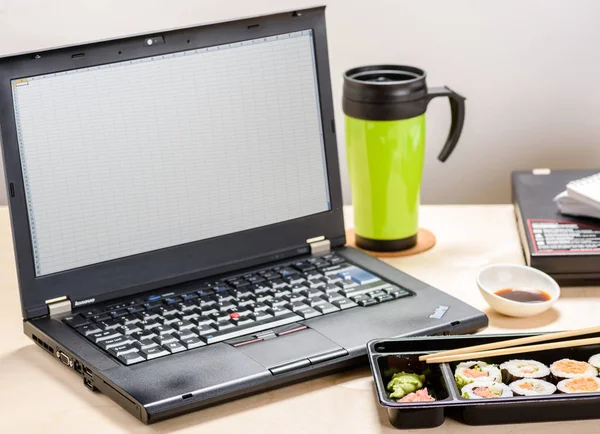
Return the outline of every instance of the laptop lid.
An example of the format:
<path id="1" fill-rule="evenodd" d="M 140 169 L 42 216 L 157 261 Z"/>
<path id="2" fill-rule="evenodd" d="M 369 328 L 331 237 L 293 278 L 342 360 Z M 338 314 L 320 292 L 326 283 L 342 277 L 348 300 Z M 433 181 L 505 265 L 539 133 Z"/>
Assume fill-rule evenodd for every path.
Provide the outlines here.
<path id="1" fill-rule="evenodd" d="M 3 58 L 0 62 L 0 119 L 6 180 L 24 318 L 47 314 L 47 300 L 67 296 L 75 307 L 309 252 L 308 239 L 324 236 L 335 246 L 345 242 L 324 14 L 324 7 L 150 34 Z"/>

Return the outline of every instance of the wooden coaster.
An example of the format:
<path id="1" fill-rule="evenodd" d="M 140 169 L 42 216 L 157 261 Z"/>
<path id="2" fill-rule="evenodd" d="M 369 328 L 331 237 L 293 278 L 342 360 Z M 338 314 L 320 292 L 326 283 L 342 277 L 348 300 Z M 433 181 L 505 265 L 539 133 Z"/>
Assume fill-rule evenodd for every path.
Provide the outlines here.
<path id="1" fill-rule="evenodd" d="M 356 246 L 355 241 L 355 234 L 354 229 L 346 229 L 346 245 L 354 247 L 363 251 L 373 256 L 387 258 L 409 256 L 415 255 L 426 251 L 434 247 L 436 243 L 436 239 L 434 234 L 428 230 L 423 228 L 419 228 L 417 239 L 417 244 L 412 248 L 405 250 L 393 252 L 375 252 L 362 249 Z"/>

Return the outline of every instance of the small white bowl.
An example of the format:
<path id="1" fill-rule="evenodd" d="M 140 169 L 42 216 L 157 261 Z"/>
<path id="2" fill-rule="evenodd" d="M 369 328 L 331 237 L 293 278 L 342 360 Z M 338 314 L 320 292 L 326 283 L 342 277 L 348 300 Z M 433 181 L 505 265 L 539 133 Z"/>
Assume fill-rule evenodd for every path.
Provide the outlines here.
<path id="1" fill-rule="evenodd" d="M 524 265 L 506 264 L 493 264 L 482 269 L 477 278 L 477 284 L 486 302 L 495 310 L 505 315 L 516 317 L 527 317 L 539 314 L 549 309 L 560 297 L 560 288 L 556 281 L 544 272 Z M 516 302 L 499 296 L 494 293 L 504 288 L 524 289 L 528 288 L 544 291 L 551 297 L 549 301 L 532 303 Z"/>

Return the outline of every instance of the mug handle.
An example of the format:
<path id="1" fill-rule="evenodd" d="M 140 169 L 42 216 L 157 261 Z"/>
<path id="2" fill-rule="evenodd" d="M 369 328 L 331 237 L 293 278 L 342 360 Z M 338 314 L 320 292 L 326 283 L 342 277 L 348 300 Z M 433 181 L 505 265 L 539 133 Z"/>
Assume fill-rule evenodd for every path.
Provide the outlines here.
<path id="1" fill-rule="evenodd" d="M 449 133 L 446 142 L 437 158 L 443 162 L 448 158 L 455 148 L 463 128 L 465 116 L 465 98 L 445 86 L 443 87 L 434 87 L 428 89 L 428 102 L 437 97 L 448 97 L 451 111 L 451 124 Z"/>

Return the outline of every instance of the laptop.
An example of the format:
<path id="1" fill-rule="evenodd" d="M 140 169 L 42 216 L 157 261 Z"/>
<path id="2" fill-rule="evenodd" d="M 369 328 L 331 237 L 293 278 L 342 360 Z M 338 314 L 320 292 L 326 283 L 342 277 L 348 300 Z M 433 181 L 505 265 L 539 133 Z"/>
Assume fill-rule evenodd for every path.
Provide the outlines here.
<path id="1" fill-rule="evenodd" d="M 379 337 L 470 333 L 487 326 L 487 316 L 472 307 L 356 249 L 346 247 L 324 12 L 322 7 L 29 53 L 0 59 L 0 114 L 4 162 L 25 333 L 52 358 L 80 377 L 86 388 L 106 394 L 143 423 L 151 423 L 213 404 L 323 374 L 366 360 L 365 343 Z"/>

